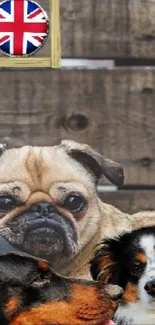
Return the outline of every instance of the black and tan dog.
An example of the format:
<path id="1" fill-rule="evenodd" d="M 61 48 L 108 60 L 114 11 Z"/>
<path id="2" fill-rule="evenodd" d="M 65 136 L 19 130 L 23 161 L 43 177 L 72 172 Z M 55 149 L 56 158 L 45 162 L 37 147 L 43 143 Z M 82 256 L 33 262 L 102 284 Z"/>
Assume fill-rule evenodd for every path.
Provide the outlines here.
<path id="1" fill-rule="evenodd" d="M 113 316 L 118 306 L 119 300 L 122 295 L 122 290 L 120 287 L 111 285 L 102 285 L 98 282 L 68 279 L 61 276 L 53 272 L 49 264 L 44 260 L 35 258 L 26 253 L 22 253 L 14 248 L 2 237 L 0 237 L 0 325 L 63 325 L 98 325 L 103 324 Z"/>

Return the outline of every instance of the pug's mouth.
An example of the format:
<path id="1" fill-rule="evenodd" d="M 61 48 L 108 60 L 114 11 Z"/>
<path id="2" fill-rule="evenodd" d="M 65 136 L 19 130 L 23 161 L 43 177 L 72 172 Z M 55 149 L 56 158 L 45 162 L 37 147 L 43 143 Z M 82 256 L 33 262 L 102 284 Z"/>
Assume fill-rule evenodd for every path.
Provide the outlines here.
<path id="1" fill-rule="evenodd" d="M 34 223 L 27 227 L 27 229 L 24 233 L 24 237 L 23 246 L 25 250 L 29 253 L 33 251 L 38 256 L 44 258 L 46 254 L 46 258 L 51 258 L 51 256 L 56 259 L 56 255 L 60 254 L 66 251 L 67 251 L 66 242 L 63 238 L 62 234 L 60 234 L 59 230 L 53 229 L 53 224 L 49 222 L 37 222 L 39 223 Z"/>
<path id="2" fill-rule="evenodd" d="M 5 236 L 14 246 L 21 250 L 31 254 L 35 256 L 47 259 L 51 262 L 53 266 L 57 269 L 57 265 L 59 262 L 59 266 L 73 259 L 79 250 L 78 240 L 76 231 L 70 221 L 69 221 L 60 215 L 56 214 L 51 219 L 43 217 L 39 219 L 35 218 L 28 214 L 24 214 L 17 217 L 5 225 L 7 226 L 4 230 L 5 232 L 1 231 L 1 234 Z M 10 231 L 5 231 L 6 228 Z"/>

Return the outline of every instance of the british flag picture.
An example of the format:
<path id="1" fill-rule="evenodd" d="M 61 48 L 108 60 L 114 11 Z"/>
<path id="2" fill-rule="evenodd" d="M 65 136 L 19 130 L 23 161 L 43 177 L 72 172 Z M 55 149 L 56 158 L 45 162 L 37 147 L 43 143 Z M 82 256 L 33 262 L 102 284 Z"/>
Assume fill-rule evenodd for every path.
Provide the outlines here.
<path id="1" fill-rule="evenodd" d="M 48 17 L 45 11 L 36 2 L 28 0 L 9 0 L 0 2 L 0 50 L 4 55 L 19 57 L 32 55 L 42 47 L 48 36 L 48 30 L 49 26 Z"/>

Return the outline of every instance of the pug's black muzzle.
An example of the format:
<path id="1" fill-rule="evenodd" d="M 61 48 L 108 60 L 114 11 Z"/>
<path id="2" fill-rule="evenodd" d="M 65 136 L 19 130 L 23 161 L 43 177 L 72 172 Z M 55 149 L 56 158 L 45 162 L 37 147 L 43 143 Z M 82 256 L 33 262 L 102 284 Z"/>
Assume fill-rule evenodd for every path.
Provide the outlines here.
<path id="1" fill-rule="evenodd" d="M 59 262 L 59 264 L 63 263 L 64 258 L 68 260 L 72 258 L 78 251 L 78 240 L 76 231 L 74 226 L 71 221 L 59 214 L 59 213 L 54 206 L 46 202 L 40 202 L 30 207 L 28 211 L 22 215 L 18 216 L 8 223 L 7 226 L 11 231 L 7 239 L 11 241 L 14 245 L 23 250 L 33 255 L 48 259 L 53 263 L 53 266 Z"/>

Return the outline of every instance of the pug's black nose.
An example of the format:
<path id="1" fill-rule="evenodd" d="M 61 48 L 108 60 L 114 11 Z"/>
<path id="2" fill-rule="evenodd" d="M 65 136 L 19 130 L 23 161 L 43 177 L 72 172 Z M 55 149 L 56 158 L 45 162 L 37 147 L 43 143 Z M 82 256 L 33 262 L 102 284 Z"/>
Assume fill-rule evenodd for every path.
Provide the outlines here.
<path id="1" fill-rule="evenodd" d="M 55 213 L 56 211 L 54 207 L 54 206 L 47 202 L 41 202 L 37 203 L 31 206 L 31 208 L 29 210 L 30 213 L 32 213 L 30 212 L 35 213 L 39 215 L 39 216 L 43 216 L 45 217 Z"/>
<path id="2" fill-rule="evenodd" d="M 152 280 L 151 280 L 146 283 L 144 288 L 149 295 L 155 296 L 155 279 L 154 279 Z"/>

